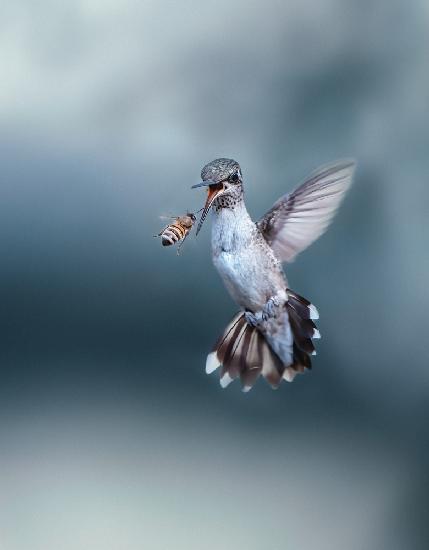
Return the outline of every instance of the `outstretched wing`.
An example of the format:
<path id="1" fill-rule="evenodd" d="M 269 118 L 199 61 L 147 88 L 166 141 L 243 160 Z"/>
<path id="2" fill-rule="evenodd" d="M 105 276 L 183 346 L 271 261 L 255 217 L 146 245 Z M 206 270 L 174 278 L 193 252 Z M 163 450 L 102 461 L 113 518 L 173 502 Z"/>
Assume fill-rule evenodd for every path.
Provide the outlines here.
<path id="1" fill-rule="evenodd" d="M 355 165 L 354 161 L 346 160 L 322 167 L 316 171 L 293 192 L 280 198 L 266 214 L 257 222 L 257 226 L 280 260 L 290 262 L 302 251 L 317 239 L 327 228 L 351 183 Z"/>

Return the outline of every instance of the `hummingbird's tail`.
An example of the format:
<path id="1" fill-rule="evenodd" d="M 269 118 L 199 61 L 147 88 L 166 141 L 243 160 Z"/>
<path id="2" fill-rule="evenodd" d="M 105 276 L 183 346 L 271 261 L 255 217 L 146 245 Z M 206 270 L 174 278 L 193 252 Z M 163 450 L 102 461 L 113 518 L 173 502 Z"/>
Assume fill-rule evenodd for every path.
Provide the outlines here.
<path id="1" fill-rule="evenodd" d="M 291 382 L 298 373 L 302 373 L 307 369 L 311 369 L 311 361 L 310 356 L 316 353 L 311 339 L 321 337 L 312 319 L 318 318 L 318 313 L 314 305 L 304 298 L 287 289 L 288 300 L 285 305 L 284 320 L 292 337 L 290 345 L 291 350 L 289 354 L 290 360 L 282 361 L 272 348 L 261 331 L 257 328 L 247 323 L 243 312 L 238 313 L 231 321 L 207 358 L 206 367 L 206 373 L 210 374 L 220 367 L 220 383 L 223 388 L 227 387 L 234 379 L 240 378 L 243 391 L 249 391 L 261 374 L 273 388 L 277 388 L 283 379 Z"/>

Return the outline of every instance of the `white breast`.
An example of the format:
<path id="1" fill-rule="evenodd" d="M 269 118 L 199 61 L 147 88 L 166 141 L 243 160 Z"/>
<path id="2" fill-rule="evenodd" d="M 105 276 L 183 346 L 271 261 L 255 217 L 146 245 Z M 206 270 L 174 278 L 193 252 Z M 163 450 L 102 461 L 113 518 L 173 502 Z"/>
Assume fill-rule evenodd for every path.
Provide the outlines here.
<path id="1" fill-rule="evenodd" d="M 223 208 L 213 214 L 212 241 L 213 262 L 233 299 L 243 308 L 256 311 L 261 309 L 269 298 L 286 285 L 280 265 L 268 245 L 259 235 L 243 203 L 233 209 Z"/>

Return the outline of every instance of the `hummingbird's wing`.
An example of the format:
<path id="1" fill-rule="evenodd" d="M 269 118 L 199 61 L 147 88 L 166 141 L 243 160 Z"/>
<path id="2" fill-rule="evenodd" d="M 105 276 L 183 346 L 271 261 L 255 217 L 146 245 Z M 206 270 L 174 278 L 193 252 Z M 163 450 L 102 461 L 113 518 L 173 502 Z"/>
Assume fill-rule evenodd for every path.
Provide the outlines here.
<path id="1" fill-rule="evenodd" d="M 355 165 L 352 160 L 344 160 L 323 167 L 312 173 L 309 178 L 291 193 L 283 196 L 272 207 L 256 224 L 280 261 L 290 261 L 317 239 L 327 228 L 351 183 Z"/>

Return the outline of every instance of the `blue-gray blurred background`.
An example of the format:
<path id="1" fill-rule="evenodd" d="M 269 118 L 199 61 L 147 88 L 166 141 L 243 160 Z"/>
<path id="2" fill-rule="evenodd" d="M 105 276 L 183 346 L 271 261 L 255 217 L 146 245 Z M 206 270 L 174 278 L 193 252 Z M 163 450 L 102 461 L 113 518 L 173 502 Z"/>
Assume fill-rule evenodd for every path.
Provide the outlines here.
<path id="1" fill-rule="evenodd" d="M 428 346 L 429 80 L 429 9 L 426 1 L 317 0 L 280 2 L 85 0 L 32 2 L 7 0 L 2 3 L 0 21 L 0 281 L 1 303 L 0 440 L 0 545 L 3 550 L 149 550 L 422 549 L 428 548 L 429 378 Z M 151 236 L 162 228 L 161 214 L 178 214 L 202 207 L 203 193 L 190 190 L 203 164 L 219 156 L 235 157 L 242 165 L 249 209 L 255 219 L 320 164 L 351 155 L 359 161 L 354 184 L 328 233 L 287 268 L 291 287 L 318 305 L 322 335 L 313 371 L 274 392 L 261 380 L 250 394 L 242 394 L 237 383 L 222 391 L 216 377 L 203 374 L 206 353 L 235 310 L 210 262 L 209 223 L 198 238 L 189 238 L 180 257 Z"/>

